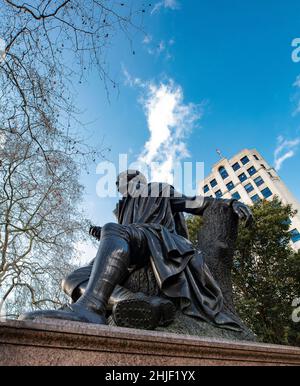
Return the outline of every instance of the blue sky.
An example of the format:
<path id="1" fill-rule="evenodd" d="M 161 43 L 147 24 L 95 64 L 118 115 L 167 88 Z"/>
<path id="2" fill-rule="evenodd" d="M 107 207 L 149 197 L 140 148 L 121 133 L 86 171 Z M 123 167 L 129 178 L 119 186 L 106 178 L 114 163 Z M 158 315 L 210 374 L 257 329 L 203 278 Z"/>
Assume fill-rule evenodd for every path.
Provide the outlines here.
<path id="1" fill-rule="evenodd" d="M 129 153 L 131 161 L 143 156 L 147 150 L 145 145 L 150 138 L 151 122 L 151 103 L 165 92 L 170 97 L 176 95 L 177 113 L 184 115 L 182 121 L 177 116 L 180 133 L 178 138 L 172 139 L 171 144 L 189 154 L 181 157 L 178 152 L 172 155 L 188 161 L 205 161 L 205 175 L 219 158 L 215 149 L 220 148 L 224 156 L 229 157 L 244 148 L 257 148 L 271 165 L 276 165 L 274 155 L 281 144 L 281 152 L 277 155 L 277 165 L 281 165 L 279 173 L 292 192 L 300 199 L 299 169 L 300 153 L 300 114 L 296 114 L 300 88 L 294 85 L 300 72 L 300 64 L 292 61 L 292 40 L 300 37 L 300 2 L 295 0 L 200 0 L 163 0 L 152 2 L 156 12 L 147 11 L 144 23 L 145 34 L 136 33 L 133 39 L 133 47 L 120 35 L 113 40 L 108 55 L 112 76 L 119 82 L 119 93 L 111 93 L 109 103 L 101 81 L 95 73 L 91 73 L 87 82 L 78 89 L 78 105 L 82 112 L 81 120 L 89 124 L 84 128 L 93 142 L 104 140 L 104 144 L 110 148 L 109 161 L 116 162 L 120 153 Z M 90 174 L 81 176 L 86 189 L 84 206 L 93 222 L 101 225 L 114 219 L 111 213 L 117 199 L 100 199 L 96 194 L 96 185 L 99 177 L 93 164 Z M 167 149 L 155 149 L 167 156 Z M 281 156 L 287 157 L 286 161 L 278 160 Z M 158 121 L 153 118 L 152 127 Z"/>

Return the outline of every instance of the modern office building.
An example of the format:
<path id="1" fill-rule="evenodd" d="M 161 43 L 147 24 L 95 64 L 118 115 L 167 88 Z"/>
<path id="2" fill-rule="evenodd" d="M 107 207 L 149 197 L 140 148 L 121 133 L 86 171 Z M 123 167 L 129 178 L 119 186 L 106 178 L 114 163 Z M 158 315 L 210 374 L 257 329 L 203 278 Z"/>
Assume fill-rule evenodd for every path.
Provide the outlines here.
<path id="1" fill-rule="evenodd" d="M 252 150 L 245 149 L 230 159 L 224 158 L 214 165 L 212 169 L 212 173 L 200 184 L 200 194 L 220 198 L 235 198 L 243 202 L 249 206 L 262 199 L 271 199 L 275 196 L 278 196 L 284 204 L 292 204 L 293 208 L 299 212 L 291 221 L 291 227 L 293 246 L 296 250 L 300 249 L 300 204 L 282 181 L 273 167 L 271 167 L 256 149 Z"/>

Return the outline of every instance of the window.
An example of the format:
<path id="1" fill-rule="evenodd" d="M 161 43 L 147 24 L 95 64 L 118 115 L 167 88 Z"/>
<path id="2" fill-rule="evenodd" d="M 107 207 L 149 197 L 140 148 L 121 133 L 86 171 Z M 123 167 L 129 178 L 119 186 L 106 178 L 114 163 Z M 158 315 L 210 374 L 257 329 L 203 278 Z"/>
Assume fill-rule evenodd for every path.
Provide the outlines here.
<path id="1" fill-rule="evenodd" d="M 253 176 L 256 172 L 257 174 L 257 171 L 255 167 L 253 166 L 251 167 L 247 170 L 250 176 Z"/>
<path id="2" fill-rule="evenodd" d="M 258 194 L 257 194 L 253 196 L 252 195 L 251 200 L 254 202 L 252 203 L 256 203 L 260 201 L 260 198 Z"/>
<path id="3" fill-rule="evenodd" d="M 225 166 L 224 168 L 223 166 L 219 168 L 219 172 L 221 176 L 223 179 L 224 180 L 229 176 L 225 168 Z"/>
<path id="4" fill-rule="evenodd" d="M 209 186 L 207 185 L 205 185 L 203 190 L 205 194 L 206 193 L 209 191 Z"/>
<path id="5" fill-rule="evenodd" d="M 258 156 L 255 154 L 254 153 L 254 158 L 257 160 L 259 160 Z"/>
<path id="6" fill-rule="evenodd" d="M 219 190 L 215 193 L 216 197 L 216 198 L 220 198 L 224 195 L 223 194 L 221 190 Z"/>
<path id="7" fill-rule="evenodd" d="M 210 184 L 213 189 L 216 185 L 217 187 L 217 183 L 216 179 L 215 179 L 211 181 Z"/>
<path id="8" fill-rule="evenodd" d="M 260 175 L 259 177 L 255 178 L 254 181 L 257 186 L 258 187 L 264 184 L 264 181 Z"/>
<path id="9" fill-rule="evenodd" d="M 243 182 L 247 180 L 247 175 L 246 177 L 245 173 L 241 173 L 243 174 L 239 175 L 239 178 L 241 182 Z"/>
<path id="10" fill-rule="evenodd" d="M 251 183 L 248 183 L 248 184 L 244 186 L 244 187 L 247 192 L 248 193 L 252 192 L 254 189 Z"/>
<path id="11" fill-rule="evenodd" d="M 294 243 L 298 242 L 299 240 L 300 242 L 300 234 L 298 230 L 297 229 L 293 229 L 291 232 L 291 238 Z"/>
<path id="12" fill-rule="evenodd" d="M 248 156 L 246 156 L 242 158 L 241 161 L 243 165 L 245 165 L 251 161 L 249 160 Z"/>
<path id="13" fill-rule="evenodd" d="M 263 169 L 267 169 L 266 168 L 262 163 L 261 166 Z"/>
<path id="14" fill-rule="evenodd" d="M 235 163 L 232 167 L 234 171 L 236 171 L 240 169 L 241 168 L 239 163 L 237 163 L 239 162 Z"/>
<path id="15" fill-rule="evenodd" d="M 229 191 L 233 190 L 235 186 L 234 186 L 233 182 L 230 182 L 226 185 L 228 190 Z"/>
<path id="16" fill-rule="evenodd" d="M 272 196 L 273 194 L 269 188 L 264 188 L 266 189 L 263 189 L 261 193 L 263 194 L 264 198 L 266 198 L 266 199 Z"/>
<path id="17" fill-rule="evenodd" d="M 241 199 L 241 197 L 239 193 L 237 192 L 236 192 L 232 194 L 232 198 L 237 200 Z"/>

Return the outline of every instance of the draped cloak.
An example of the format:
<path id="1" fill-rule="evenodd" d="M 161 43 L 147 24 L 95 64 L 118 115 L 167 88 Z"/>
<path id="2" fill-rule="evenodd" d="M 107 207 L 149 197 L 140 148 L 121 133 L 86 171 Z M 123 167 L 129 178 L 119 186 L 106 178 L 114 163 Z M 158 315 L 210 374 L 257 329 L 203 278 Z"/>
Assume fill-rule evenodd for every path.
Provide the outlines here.
<path id="1" fill-rule="evenodd" d="M 163 294 L 170 298 L 179 299 L 180 308 L 183 314 L 194 317 L 220 327 L 240 331 L 241 327 L 224 309 L 223 295 L 217 283 L 205 263 L 203 255 L 188 239 L 188 233 L 183 212 L 201 216 L 210 202 L 197 197 L 187 197 L 176 192 L 173 187 L 167 184 L 152 184 L 141 186 L 140 196 L 136 197 L 126 196 L 119 202 L 114 212 L 118 219 L 118 223 L 127 226 L 133 235 L 136 228 L 141 230 L 146 238 L 150 254 L 150 262 L 158 285 Z M 151 195 L 153 191 L 157 193 Z"/>

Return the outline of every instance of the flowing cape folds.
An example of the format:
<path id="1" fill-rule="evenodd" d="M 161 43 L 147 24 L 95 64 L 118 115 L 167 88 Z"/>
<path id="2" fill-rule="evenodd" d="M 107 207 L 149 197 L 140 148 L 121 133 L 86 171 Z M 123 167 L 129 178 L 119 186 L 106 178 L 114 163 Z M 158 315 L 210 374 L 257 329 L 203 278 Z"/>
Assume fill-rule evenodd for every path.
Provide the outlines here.
<path id="1" fill-rule="evenodd" d="M 205 263 L 202 253 L 194 247 L 189 240 L 183 212 L 199 215 L 203 213 L 209 203 L 196 197 L 186 197 L 176 192 L 172 186 L 165 184 L 152 183 L 141 187 L 140 195 L 136 197 L 126 196 L 119 202 L 114 213 L 117 217 L 119 224 L 126 226 L 128 232 L 134 238 L 138 238 L 141 231 L 146 238 L 150 254 L 150 261 L 157 282 L 162 292 L 168 297 L 180 299 L 180 309 L 186 315 L 198 318 L 221 327 L 241 331 L 241 326 L 224 311 L 223 295 L 217 283 L 214 279 Z"/>

